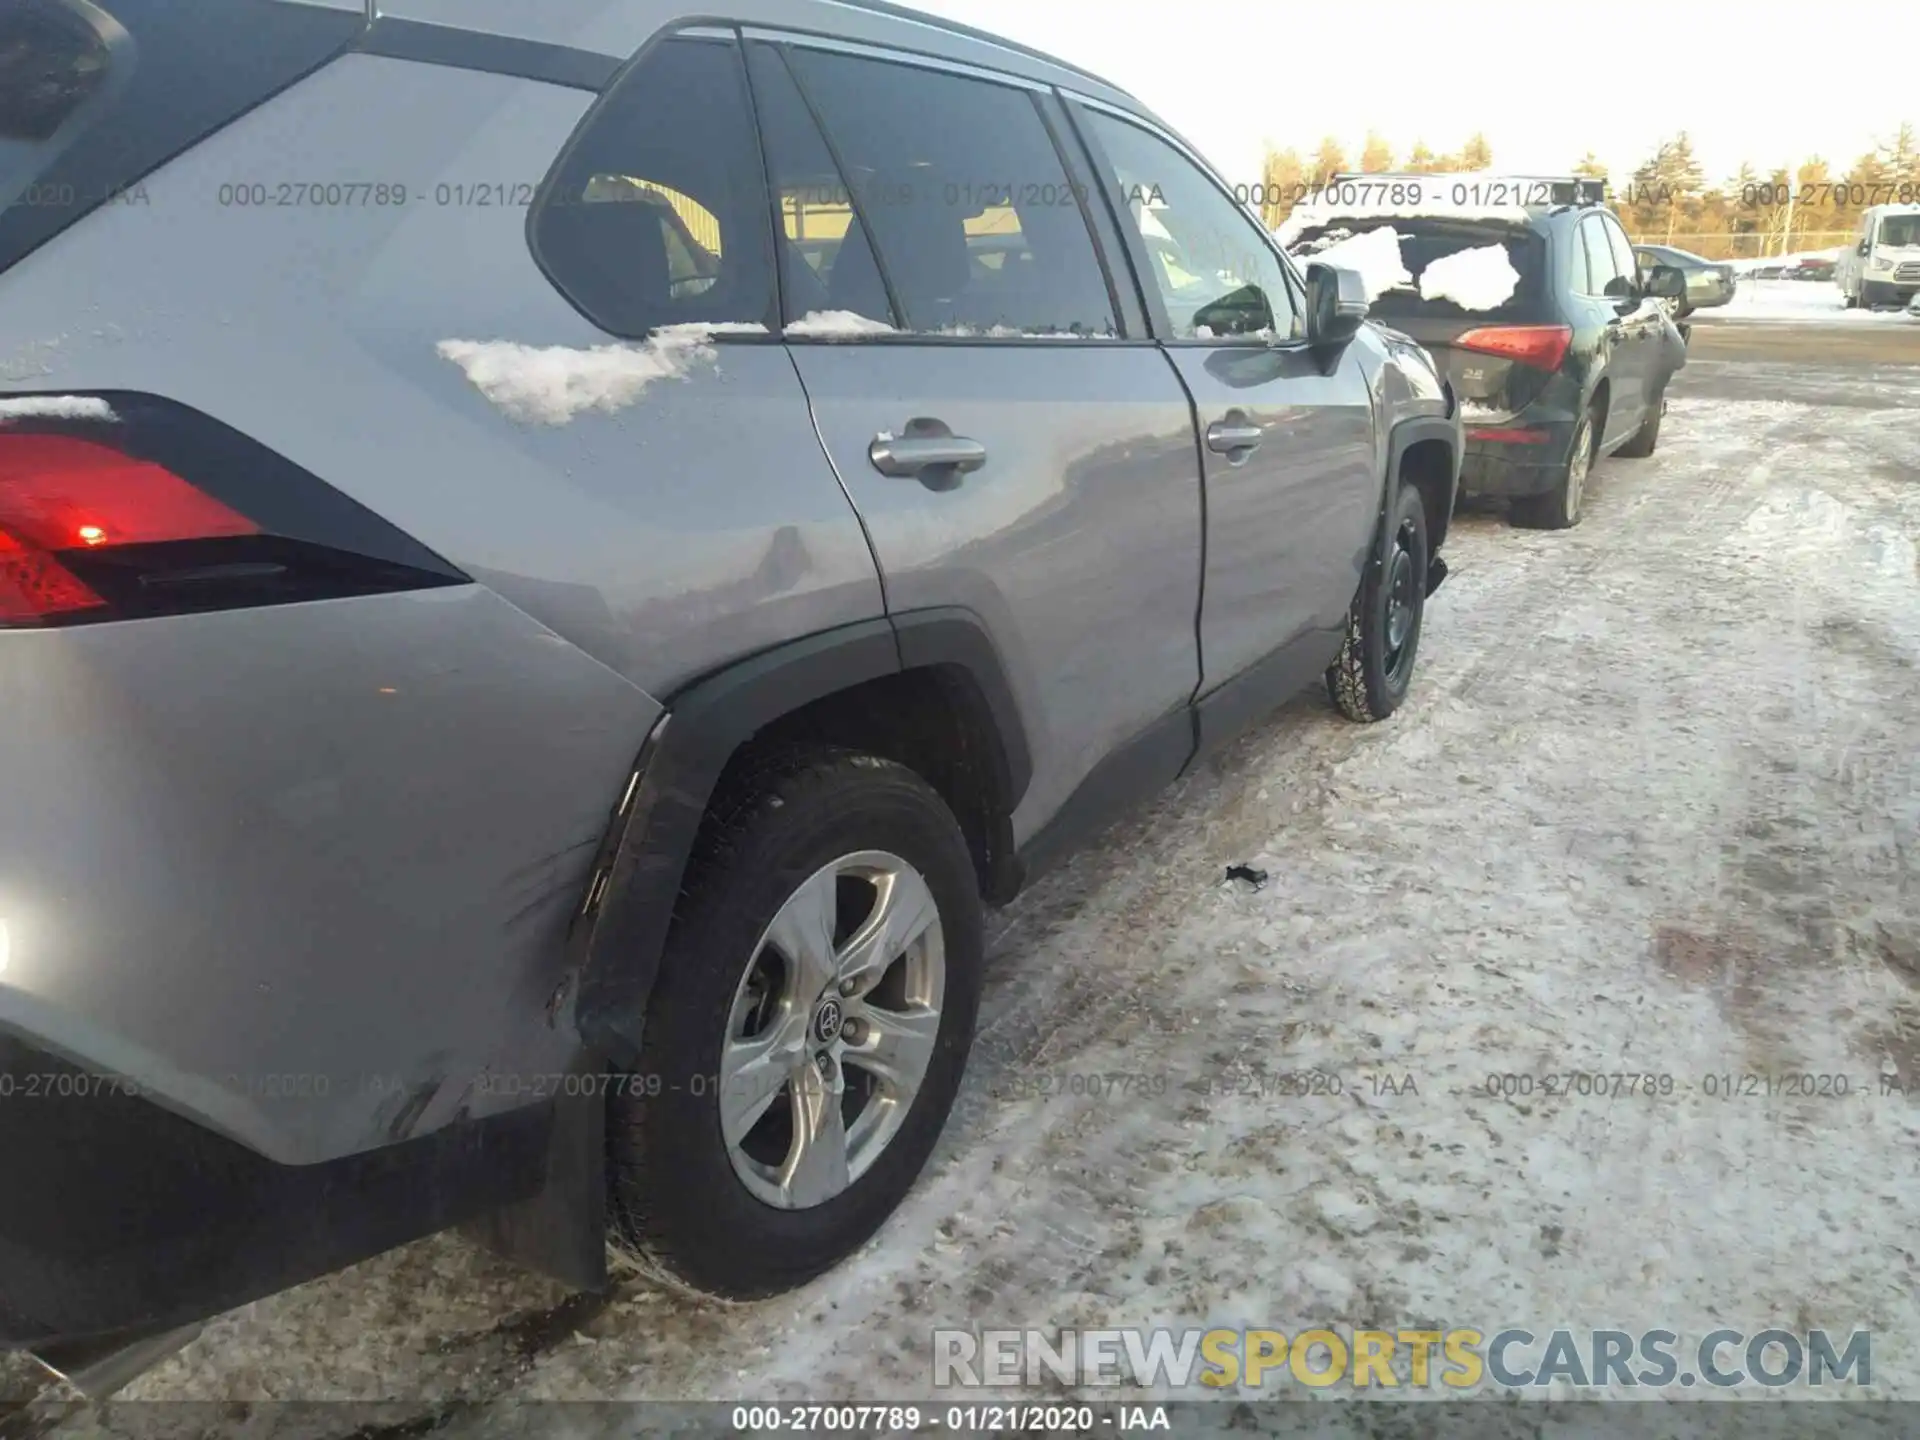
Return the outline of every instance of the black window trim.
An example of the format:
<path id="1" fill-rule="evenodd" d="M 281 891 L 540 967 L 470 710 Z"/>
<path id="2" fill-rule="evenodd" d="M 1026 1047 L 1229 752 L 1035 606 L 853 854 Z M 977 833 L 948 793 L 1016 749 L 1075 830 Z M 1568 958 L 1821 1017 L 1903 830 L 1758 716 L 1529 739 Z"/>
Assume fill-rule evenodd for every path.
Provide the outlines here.
<path id="1" fill-rule="evenodd" d="M 847 166 L 805 81 L 789 59 L 789 47 L 781 43 L 749 40 L 743 28 L 742 44 L 764 43 L 795 88 L 847 196 L 848 207 L 871 256 L 887 300 L 895 332 L 904 333 L 905 310 L 889 268 L 867 218 L 866 211 L 847 178 Z M 780 249 L 784 224 L 769 168 L 767 183 L 776 252 Z M 850 343 L 849 337 L 786 337 L 785 305 L 781 305 L 779 334 L 791 343 L 818 341 L 829 343 Z M 747 69 L 749 87 L 753 86 L 751 65 Z"/>
<path id="2" fill-rule="evenodd" d="M 745 45 L 757 41 L 777 50 L 811 114 L 844 185 L 846 165 L 797 68 L 787 58 L 788 50 L 811 49 L 1010 87 L 1027 93 L 1064 176 L 1070 184 L 1098 184 L 1097 177 L 1083 181 L 1047 114 L 1043 99 L 1059 93 L 1054 87 L 1019 75 L 937 56 L 795 28 L 748 24 L 735 27 L 742 41 L 742 60 L 745 64 Z M 1126 332 L 1127 312 L 1120 299 L 1110 260 L 1082 201 L 1080 213 L 1095 261 L 1101 270 L 1118 335 L 1111 337 L 1056 335 L 944 335 L 901 328 L 892 333 L 831 336 L 785 335 L 783 309 L 781 327 L 771 338 L 795 345 L 931 345 L 969 347 L 1074 348 L 1154 345 L 1149 314 L 1149 334 L 1136 336 Z M 906 316 L 883 256 L 848 185 L 850 206 L 864 228 L 898 325 Z M 769 176 L 768 191 L 770 219 L 777 211 Z"/>
<path id="3" fill-rule="evenodd" d="M 1635 266 L 1631 280 L 1637 295 L 1642 292 L 1643 277 L 1639 267 L 1639 259 L 1631 238 L 1624 226 L 1611 212 L 1601 211 L 1600 215 L 1603 226 L 1611 227 L 1609 233 L 1610 250 L 1613 249 L 1612 238 L 1617 235 L 1628 257 Z M 1613 256 L 1613 264 L 1618 272 L 1619 254 L 1616 249 Z"/>
<path id="4" fill-rule="evenodd" d="M 1575 232 L 1577 258 L 1582 262 L 1585 272 L 1574 292 L 1583 298 L 1604 302 L 1609 298 L 1603 294 L 1605 281 L 1601 279 L 1602 290 L 1594 290 L 1593 246 L 1595 234 L 1602 243 L 1605 266 L 1610 275 L 1614 265 L 1610 243 L 1599 229 L 1599 215 L 1595 212 L 1587 212 L 1581 216 Z"/>
<path id="5" fill-rule="evenodd" d="M 1079 107 L 1131 125 L 1168 144 L 1194 167 L 1251 226 L 1280 264 L 1293 318 L 1304 321 L 1305 282 L 1291 259 L 1263 224 L 1234 197 L 1231 188 L 1197 151 L 1164 126 L 1134 111 L 1064 88 L 1060 93 L 1081 143 L 1091 159 L 1095 183 L 1104 197 L 1120 234 L 1157 343 L 1166 347 L 1252 350 L 1306 351 L 1309 343 L 1303 335 L 1256 340 L 1245 337 L 1176 337 L 1158 285 L 1152 282 L 1142 239 L 1126 213 L 1122 197 L 1113 194 L 1106 177 L 1116 173 L 1097 137 L 1079 120 Z"/>
<path id="6" fill-rule="evenodd" d="M 770 213 L 773 199 L 766 183 L 764 148 L 739 28 L 735 23 L 710 17 L 686 17 L 650 36 L 608 81 L 556 153 L 529 204 L 522 237 L 537 268 L 559 296 L 598 331 L 622 343 L 643 344 L 661 328 L 656 326 L 644 337 L 625 337 L 605 328 L 575 300 L 568 288 L 559 281 L 536 240 L 537 222 L 573 156 L 632 72 L 638 69 L 663 45 L 676 39 L 725 46 L 731 51 L 743 93 L 748 97 L 748 121 L 753 133 L 754 159 Z M 779 258 L 773 231 L 765 232 L 766 262 L 771 268 L 771 313 L 760 318 L 767 333 L 717 332 L 707 337 L 707 344 L 769 345 L 781 343 L 783 320 Z"/>

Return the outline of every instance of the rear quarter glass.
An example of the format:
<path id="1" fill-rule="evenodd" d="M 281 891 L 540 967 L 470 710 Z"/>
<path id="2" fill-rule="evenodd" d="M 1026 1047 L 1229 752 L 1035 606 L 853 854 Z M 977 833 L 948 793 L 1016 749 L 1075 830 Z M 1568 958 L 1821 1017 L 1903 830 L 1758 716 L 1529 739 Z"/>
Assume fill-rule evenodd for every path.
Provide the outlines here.
<path id="1" fill-rule="evenodd" d="M 1371 314 L 1387 319 L 1452 319 L 1515 323 L 1535 316 L 1544 295 L 1547 254 L 1544 237 L 1518 225 L 1396 216 L 1339 221 L 1306 230 L 1292 243 L 1292 255 L 1302 265 L 1312 260 L 1314 248 L 1337 241 L 1343 233 L 1356 235 L 1391 227 L 1400 238 L 1401 261 L 1417 288 L 1431 265 L 1442 258 L 1489 246 L 1502 246 L 1519 279 L 1510 297 L 1500 305 L 1470 310 L 1450 299 L 1427 298 L 1416 288 L 1399 287 L 1378 294 L 1371 304 Z"/>
<path id="2" fill-rule="evenodd" d="M 276 0 L 0 0 L 0 273 L 103 203 L 137 201 L 132 187 L 155 168 L 331 59 L 356 40 L 365 25 L 363 12 Z"/>

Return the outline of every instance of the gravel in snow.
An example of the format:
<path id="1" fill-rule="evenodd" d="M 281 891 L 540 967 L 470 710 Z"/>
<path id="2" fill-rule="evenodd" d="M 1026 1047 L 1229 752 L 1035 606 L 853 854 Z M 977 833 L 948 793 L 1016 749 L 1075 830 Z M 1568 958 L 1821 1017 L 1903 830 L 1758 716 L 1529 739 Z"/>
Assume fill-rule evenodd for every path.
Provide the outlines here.
<path id="1" fill-rule="evenodd" d="M 690 1300 L 626 1279 L 608 1299 L 578 1302 L 451 1237 L 438 1237 L 225 1317 L 128 1398 L 396 1400 L 411 1415 L 461 1397 L 810 1399 L 925 1395 L 934 1327 L 1131 1325 L 1669 1327 L 1691 1341 L 1714 1327 L 1873 1330 L 1875 1396 L 1920 1398 L 1913 1219 L 1920 1099 L 1880 1092 L 1883 1075 L 1920 1088 L 1920 803 L 1913 726 L 1919 707 L 1920 374 L 1906 371 L 1903 407 L 1675 397 L 1654 459 L 1600 464 L 1580 529 L 1548 535 L 1463 513 L 1447 548 L 1455 573 L 1431 604 L 1414 697 L 1389 723 L 1353 728 L 1307 695 L 996 918 L 978 1052 L 930 1172 L 866 1251 L 796 1294 L 745 1307 Z M 1670 1075 L 1674 1094 L 1601 1099 L 1489 1095 L 1488 1077 L 1572 1071 Z M 1846 1098 L 1709 1097 L 1706 1077 L 1793 1072 L 1848 1076 Z M 1145 1085 L 1096 1097 L 1036 1089 L 1073 1074 L 1144 1076 Z M 1340 1095 L 1283 1095 L 1280 1078 L 1306 1070 L 1341 1079 Z M 287 1411 L 220 1411 L 265 1433 L 297 1433 Z M 1242 860 L 1270 873 L 1259 891 L 1222 878 Z"/>

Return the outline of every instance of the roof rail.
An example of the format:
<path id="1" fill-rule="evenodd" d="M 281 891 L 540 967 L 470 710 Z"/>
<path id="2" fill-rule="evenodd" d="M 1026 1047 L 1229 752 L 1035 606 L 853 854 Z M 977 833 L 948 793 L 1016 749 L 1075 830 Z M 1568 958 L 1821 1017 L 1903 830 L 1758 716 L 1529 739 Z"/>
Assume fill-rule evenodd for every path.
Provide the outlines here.
<path id="1" fill-rule="evenodd" d="M 1086 69 L 1048 53 L 984 30 L 886 0 L 833 0 L 834 3 L 921 24 L 979 41 L 1053 66 L 1072 73 L 1130 99 L 1138 100 L 1130 91 Z"/>
<path id="2" fill-rule="evenodd" d="M 1483 172 L 1340 172 L 1328 179 L 1326 188 L 1349 183 L 1371 184 L 1416 181 L 1431 183 L 1452 177 L 1457 181 L 1497 192 L 1504 186 L 1515 186 L 1515 196 L 1542 194 L 1538 187 L 1546 187 L 1544 200 L 1514 199 L 1515 204 L 1545 203 L 1557 206 L 1599 204 L 1605 201 L 1606 181 L 1602 178 L 1573 175 L 1542 175 Z"/>

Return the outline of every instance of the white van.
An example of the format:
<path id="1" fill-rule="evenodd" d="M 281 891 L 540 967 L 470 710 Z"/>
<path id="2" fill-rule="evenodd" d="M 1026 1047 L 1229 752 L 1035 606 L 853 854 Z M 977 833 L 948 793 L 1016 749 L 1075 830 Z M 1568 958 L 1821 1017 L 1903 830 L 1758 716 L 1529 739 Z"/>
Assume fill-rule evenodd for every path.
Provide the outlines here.
<path id="1" fill-rule="evenodd" d="M 1841 289 L 1846 307 L 1904 304 L 1920 292 L 1920 204 L 1887 204 L 1864 209 L 1855 236 L 1836 262 L 1835 278 Z"/>

